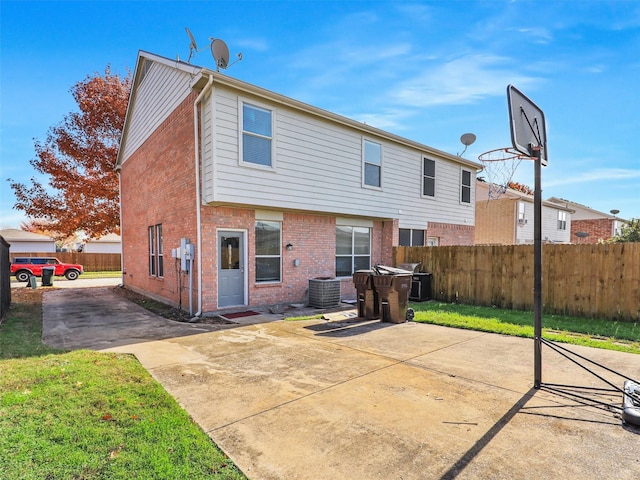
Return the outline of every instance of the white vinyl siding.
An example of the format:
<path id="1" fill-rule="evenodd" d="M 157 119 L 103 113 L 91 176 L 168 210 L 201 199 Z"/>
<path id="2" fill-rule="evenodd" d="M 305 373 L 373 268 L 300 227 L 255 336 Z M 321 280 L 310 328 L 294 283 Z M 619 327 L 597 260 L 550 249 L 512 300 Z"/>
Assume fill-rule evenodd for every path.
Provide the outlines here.
<path id="1" fill-rule="evenodd" d="M 213 204 L 231 204 L 278 210 L 287 209 L 371 218 L 399 218 L 403 228 L 424 228 L 425 221 L 474 225 L 474 209 L 460 203 L 460 163 L 447 157 L 438 158 L 438 180 L 436 186 L 437 202 L 430 198 L 422 198 L 422 164 L 424 152 L 404 145 L 367 136 L 382 145 L 384 189 L 363 188 L 362 159 L 363 137 L 362 132 L 292 108 L 242 97 L 244 101 L 272 110 L 274 115 L 274 158 L 278 171 L 260 168 L 245 168 L 239 165 L 240 143 L 239 94 L 219 85 L 205 107 L 214 111 L 212 125 L 205 127 L 214 133 L 203 132 L 203 138 L 213 146 L 204 145 L 202 150 L 211 152 L 203 157 L 203 171 L 212 173 L 204 176 L 203 193 L 205 203 Z M 473 199 L 475 185 L 475 173 L 472 173 L 471 195 Z"/>
<path id="2" fill-rule="evenodd" d="M 122 161 L 126 161 L 144 142 L 191 92 L 190 84 L 191 78 L 189 74 L 158 62 L 146 59 L 146 72 L 135 92 L 136 97 L 129 115 L 129 121 L 126 132 L 127 138 L 124 144 L 124 150 L 121 154 Z"/>

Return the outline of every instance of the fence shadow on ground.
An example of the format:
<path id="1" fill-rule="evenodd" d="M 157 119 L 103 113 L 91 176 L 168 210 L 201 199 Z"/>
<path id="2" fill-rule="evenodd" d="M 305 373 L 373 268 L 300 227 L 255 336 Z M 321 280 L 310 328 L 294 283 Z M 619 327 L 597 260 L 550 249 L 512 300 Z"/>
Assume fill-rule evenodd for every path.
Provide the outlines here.
<path id="1" fill-rule="evenodd" d="M 394 325 L 393 323 L 383 322 L 379 320 L 371 320 L 358 317 L 354 318 L 310 325 L 304 327 L 305 329 L 314 331 L 319 336 L 333 337 L 337 338 L 354 336 L 367 333 Z"/>

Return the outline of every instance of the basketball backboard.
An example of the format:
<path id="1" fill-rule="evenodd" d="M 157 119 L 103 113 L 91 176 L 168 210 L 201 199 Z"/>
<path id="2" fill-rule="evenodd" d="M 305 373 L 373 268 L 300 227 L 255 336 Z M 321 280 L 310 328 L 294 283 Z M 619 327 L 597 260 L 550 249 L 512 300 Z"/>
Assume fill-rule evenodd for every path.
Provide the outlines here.
<path id="1" fill-rule="evenodd" d="M 542 166 L 547 166 L 548 162 L 548 155 L 546 131 L 546 125 L 543 111 L 532 101 L 525 95 L 512 85 L 507 86 L 507 96 L 512 140 L 513 148 L 525 155 L 534 157 L 533 148 L 540 147 L 540 162 Z"/>

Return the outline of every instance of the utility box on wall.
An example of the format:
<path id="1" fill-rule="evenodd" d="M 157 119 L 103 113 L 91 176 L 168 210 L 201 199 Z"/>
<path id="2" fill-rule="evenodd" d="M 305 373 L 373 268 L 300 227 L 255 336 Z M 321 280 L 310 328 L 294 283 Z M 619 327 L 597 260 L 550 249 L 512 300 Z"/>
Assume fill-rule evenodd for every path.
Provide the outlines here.
<path id="1" fill-rule="evenodd" d="M 339 279 L 333 278 L 317 278 L 309 280 L 309 305 L 318 308 L 326 308 L 338 306 L 340 302 L 340 289 L 341 283 Z"/>

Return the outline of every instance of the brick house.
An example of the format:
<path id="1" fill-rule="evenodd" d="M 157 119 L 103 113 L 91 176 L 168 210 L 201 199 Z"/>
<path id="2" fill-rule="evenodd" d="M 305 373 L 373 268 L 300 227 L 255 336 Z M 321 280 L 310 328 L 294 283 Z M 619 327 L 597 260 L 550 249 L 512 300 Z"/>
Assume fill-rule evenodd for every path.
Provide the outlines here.
<path id="1" fill-rule="evenodd" d="M 511 245 L 520 244 L 534 244 L 534 196 L 509 188 L 500 198 L 489 200 L 488 194 L 489 184 L 482 181 L 477 181 L 476 190 L 476 221 L 475 244 L 486 244 Z M 552 243 L 571 243 L 572 219 L 573 210 L 569 207 L 548 201 L 542 201 L 542 241 Z"/>
<path id="2" fill-rule="evenodd" d="M 139 51 L 116 167 L 120 175 L 123 282 L 126 287 L 182 308 L 193 303 L 198 314 L 234 307 L 266 305 L 305 301 L 310 278 L 339 278 L 342 298 L 356 297 L 351 273 L 378 264 L 391 264 L 394 245 L 473 245 L 474 237 L 476 172 L 481 165 L 204 68 Z"/>
<path id="3" fill-rule="evenodd" d="M 621 219 L 610 213 L 604 213 L 583 205 L 560 198 L 552 197 L 547 200 L 557 205 L 562 205 L 573 210 L 571 228 L 571 243 L 582 244 L 595 244 L 610 239 L 620 232 L 620 229 L 625 220 Z"/>

